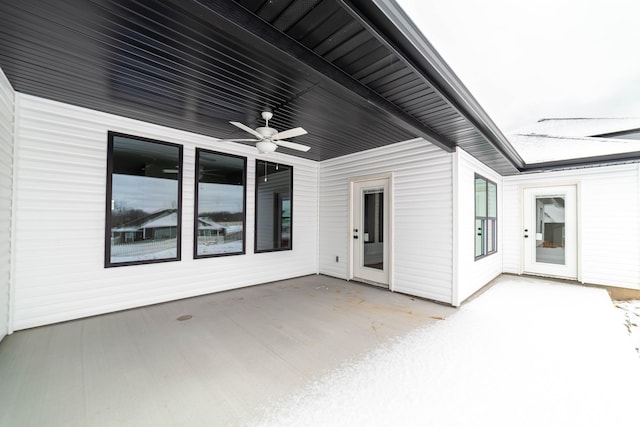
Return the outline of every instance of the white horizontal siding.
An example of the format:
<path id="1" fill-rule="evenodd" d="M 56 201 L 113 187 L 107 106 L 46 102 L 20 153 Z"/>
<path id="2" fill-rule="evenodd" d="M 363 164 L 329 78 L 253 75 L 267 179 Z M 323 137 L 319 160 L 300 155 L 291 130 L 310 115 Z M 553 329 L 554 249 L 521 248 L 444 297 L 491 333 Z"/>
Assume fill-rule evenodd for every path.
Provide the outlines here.
<path id="1" fill-rule="evenodd" d="M 10 275 L 11 265 L 11 225 L 13 174 L 13 136 L 14 114 L 14 91 L 1 68 L 0 71 L 0 341 L 8 332 Z"/>
<path id="2" fill-rule="evenodd" d="M 279 153 L 277 161 L 294 167 L 293 251 L 253 254 L 255 165 L 257 151 L 252 147 L 231 143 L 221 143 L 212 138 L 16 93 L 16 143 L 17 169 L 15 257 L 15 299 L 14 328 L 19 329 L 165 301 L 309 274 L 317 273 L 317 163 Z M 182 261 L 111 268 L 104 269 L 104 246 L 107 134 L 109 130 L 180 144 L 184 146 L 182 233 Z M 247 194 L 246 255 L 193 260 L 194 166 L 196 148 L 204 148 L 247 157 Z M 277 160 L 272 154 L 267 160 Z"/>
<path id="3" fill-rule="evenodd" d="M 456 259 L 454 271 L 456 276 L 454 280 L 456 291 L 453 305 L 458 305 L 497 276 L 502 273 L 502 261 L 501 224 L 503 220 L 501 190 L 502 192 L 502 177 L 490 168 L 478 161 L 463 150 L 457 148 L 456 181 Z M 497 187 L 498 203 L 497 222 L 498 228 L 497 253 L 475 260 L 475 173 L 496 183 Z"/>
<path id="4" fill-rule="evenodd" d="M 412 140 L 322 162 L 320 166 L 320 234 L 319 267 L 321 273 L 346 279 L 349 271 L 348 256 L 351 234 L 349 228 L 349 179 L 353 178 L 393 173 L 393 198 L 392 205 L 393 255 L 392 281 L 393 290 L 449 303 L 452 297 L 452 155 L 422 140 Z"/>
<path id="5" fill-rule="evenodd" d="M 510 219 L 504 222 L 504 239 L 505 253 L 503 269 L 506 273 L 522 273 L 521 259 L 522 243 L 522 188 L 540 186 L 571 184 L 578 184 L 578 214 L 579 218 L 578 239 L 578 272 L 579 280 L 586 283 L 640 289 L 640 240 L 639 165 L 624 165 L 599 167 L 508 177 L 504 177 L 505 218 Z"/>

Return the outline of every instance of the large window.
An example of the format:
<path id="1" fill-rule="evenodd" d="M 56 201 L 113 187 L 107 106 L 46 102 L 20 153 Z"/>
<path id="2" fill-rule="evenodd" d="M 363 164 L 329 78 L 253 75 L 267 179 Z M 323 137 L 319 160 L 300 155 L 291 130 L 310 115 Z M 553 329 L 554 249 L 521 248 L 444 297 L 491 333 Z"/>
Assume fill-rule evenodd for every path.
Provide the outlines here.
<path id="1" fill-rule="evenodd" d="M 256 160 L 256 203 L 255 226 L 255 252 L 261 252 L 281 250 L 288 250 L 292 248 L 292 201 L 293 167 L 264 161 Z"/>
<path id="2" fill-rule="evenodd" d="M 178 145 L 110 132 L 108 136 L 105 267 L 180 260 L 181 217 L 182 147 Z"/>
<path id="3" fill-rule="evenodd" d="M 481 176 L 477 175 L 475 177 L 475 257 L 479 258 L 487 255 L 496 252 L 497 248 L 497 187 L 495 183 Z"/>
<path id="4" fill-rule="evenodd" d="M 196 153 L 196 187 L 195 191 L 196 203 L 195 215 L 194 244 L 194 257 L 198 258 L 215 256 L 239 254 L 245 253 L 245 200 L 246 162 L 245 158 L 198 149 Z"/>

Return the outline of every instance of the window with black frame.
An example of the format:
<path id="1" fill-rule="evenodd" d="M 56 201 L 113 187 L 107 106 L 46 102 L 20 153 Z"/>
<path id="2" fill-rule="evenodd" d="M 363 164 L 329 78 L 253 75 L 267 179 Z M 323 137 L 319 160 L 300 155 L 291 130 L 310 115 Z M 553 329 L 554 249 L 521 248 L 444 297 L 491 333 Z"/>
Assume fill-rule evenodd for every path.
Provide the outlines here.
<path id="1" fill-rule="evenodd" d="M 255 252 L 263 252 L 283 250 L 290 250 L 292 246 L 292 207 L 293 167 L 285 165 L 260 160 L 256 160 L 256 202 L 255 225 Z"/>
<path id="2" fill-rule="evenodd" d="M 109 132 L 108 137 L 105 267 L 180 260 L 181 216 L 182 146 L 113 132 Z"/>
<path id="3" fill-rule="evenodd" d="M 194 240 L 194 257 L 199 258 L 227 255 L 245 254 L 245 232 L 246 158 L 199 149 L 196 149 L 196 187 L 195 192 L 196 202 L 194 235 L 198 237 Z"/>
<path id="4" fill-rule="evenodd" d="M 475 175 L 475 258 L 477 259 L 496 252 L 497 250 L 497 185 L 493 182 L 479 175 Z"/>

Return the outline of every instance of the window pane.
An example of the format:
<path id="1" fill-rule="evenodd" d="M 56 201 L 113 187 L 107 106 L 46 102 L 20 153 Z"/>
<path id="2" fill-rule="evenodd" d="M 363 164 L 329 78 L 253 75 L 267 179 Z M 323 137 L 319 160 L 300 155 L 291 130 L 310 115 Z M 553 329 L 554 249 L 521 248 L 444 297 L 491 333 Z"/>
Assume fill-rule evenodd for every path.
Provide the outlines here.
<path id="1" fill-rule="evenodd" d="M 484 219 L 475 219 L 475 256 L 478 257 L 484 255 Z"/>
<path id="2" fill-rule="evenodd" d="M 110 266 L 123 264 L 172 260 L 178 260 L 180 256 L 180 206 L 182 146 L 141 139 L 109 133 L 108 185 L 107 192 L 110 197 L 110 205 L 107 211 L 108 242 L 105 266 Z"/>
<path id="3" fill-rule="evenodd" d="M 487 181 L 481 178 L 475 178 L 475 216 L 487 216 Z"/>
<path id="4" fill-rule="evenodd" d="M 239 157 L 198 149 L 196 153 L 196 168 L 197 173 L 195 233 L 197 236 L 194 255 L 197 257 L 212 256 L 224 254 L 241 254 L 245 252 L 244 245 L 246 158 Z"/>
<path id="5" fill-rule="evenodd" d="M 491 219 L 487 219 L 486 222 L 486 253 L 494 252 L 496 247 L 495 243 L 496 237 L 495 220 Z"/>
<path id="6" fill-rule="evenodd" d="M 291 249 L 292 197 L 292 184 L 293 170 L 291 166 L 256 160 L 256 199 L 255 230 L 255 252 Z"/>
<path id="7" fill-rule="evenodd" d="M 488 182 L 488 202 L 487 217 L 497 218 L 497 188 L 496 183 Z"/>

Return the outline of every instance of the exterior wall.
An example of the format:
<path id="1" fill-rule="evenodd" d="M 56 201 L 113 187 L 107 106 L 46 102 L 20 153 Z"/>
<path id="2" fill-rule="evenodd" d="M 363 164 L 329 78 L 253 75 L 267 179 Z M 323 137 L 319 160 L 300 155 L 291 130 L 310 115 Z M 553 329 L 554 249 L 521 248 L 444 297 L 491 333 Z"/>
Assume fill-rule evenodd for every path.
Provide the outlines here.
<path id="1" fill-rule="evenodd" d="M 315 162 L 279 153 L 277 161 L 294 166 L 293 250 L 254 254 L 254 198 L 256 149 L 245 145 L 219 142 L 212 138 L 24 95 L 17 93 L 16 98 L 16 122 L 15 155 L 18 162 L 15 213 L 14 329 L 20 329 L 139 306 L 304 275 L 317 273 L 317 188 L 318 168 Z M 182 261 L 110 268 L 104 268 L 104 246 L 107 134 L 110 130 L 184 145 L 182 239 Z M 194 165 L 197 146 L 247 157 L 246 255 L 193 259 Z"/>
<path id="2" fill-rule="evenodd" d="M 503 183 L 504 212 L 503 217 L 504 272 L 522 274 L 522 188 L 527 187 L 573 184 L 578 184 L 577 208 L 578 212 L 578 280 L 585 283 L 640 289 L 640 165 L 630 164 L 505 177 Z"/>
<path id="3" fill-rule="evenodd" d="M 13 184 L 13 136 L 14 114 L 14 91 L 6 77 L 0 68 L 0 341 L 9 331 L 9 303 L 11 256 L 11 219 Z"/>
<path id="4" fill-rule="evenodd" d="M 455 186 L 456 191 L 455 200 L 455 238 L 456 246 L 454 270 L 454 295 L 453 304 L 457 306 L 478 290 L 502 273 L 502 258 L 501 225 L 503 221 L 502 204 L 502 177 L 493 170 L 478 161 L 463 150 L 458 148 L 456 158 L 454 171 L 456 179 Z M 496 183 L 497 187 L 498 216 L 497 221 L 497 252 L 475 261 L 475 185 L 474 181 L 476 173 Z"/>
<path id="5" fill-rule="evenodd" d="M 448 303 L 452 303 L 452 218 L 453 210 L 452 187 L 452 155 L 420 139 L 416 139 L 322 162 L 320 166 L 320 235 L 319 266 L 320 273 L 347 279 L 349 270 L 349 261 L 348 257 L 351 234 L 349 228 L 349 179 L 391 173 L 393 177 L 392 200 L 392 230 L 393 236 L 391 289 L 397 291 Z"/>

